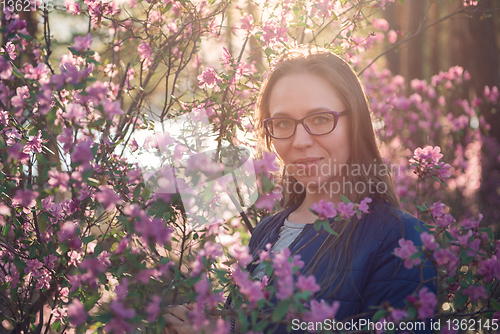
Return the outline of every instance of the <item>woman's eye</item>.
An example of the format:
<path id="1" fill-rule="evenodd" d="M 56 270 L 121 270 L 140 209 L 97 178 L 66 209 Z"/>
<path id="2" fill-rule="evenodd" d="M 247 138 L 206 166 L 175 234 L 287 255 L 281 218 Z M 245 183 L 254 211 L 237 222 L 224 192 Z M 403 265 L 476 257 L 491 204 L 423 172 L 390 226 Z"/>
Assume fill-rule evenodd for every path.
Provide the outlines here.
<path id="1" fill-rule="evenodd" d="M 278 122 L 277 121 L 276 127 L 282 128 L 286 128 L 290 126 L 291 125 L 290 121 L 286 120 L 282 120 Z"/>
<path id="2" fill-rule="evenodd" d="M 318 116 L 314 118 L 313 121 L 316 124 L 323 124 L 327 122 L 328 122 L 328 118 L 324 116 Z"/>

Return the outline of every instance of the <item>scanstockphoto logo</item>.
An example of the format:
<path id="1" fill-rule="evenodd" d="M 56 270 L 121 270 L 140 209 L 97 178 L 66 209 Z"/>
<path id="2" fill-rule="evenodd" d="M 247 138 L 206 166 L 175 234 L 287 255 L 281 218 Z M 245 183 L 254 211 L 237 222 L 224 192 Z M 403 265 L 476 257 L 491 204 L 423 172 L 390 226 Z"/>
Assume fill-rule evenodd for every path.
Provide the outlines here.
<path id="1" fill-rule="evenodd" d="M 174 118 L 177 131 L 158 133 L 144 146 L 150 146 L 159 157 L 157 166 L 150 166 L 141 168 L 147 189 L 161 198 L 167 198 L 171 195 L 179 193 L 189 222 L 194 229 L 226 220 L 239 214 L 255 203 L 258 197 L 257 183 L 254 165 L 250 151 L 247 147 L 229 145 L 223 147 L 219 150 L 209 148 L 208 142 L 214 139 L 209 137 L 212 132 L 210 128 L 208 118 L 204 109 L 198 107 L 192 113 Z"/>

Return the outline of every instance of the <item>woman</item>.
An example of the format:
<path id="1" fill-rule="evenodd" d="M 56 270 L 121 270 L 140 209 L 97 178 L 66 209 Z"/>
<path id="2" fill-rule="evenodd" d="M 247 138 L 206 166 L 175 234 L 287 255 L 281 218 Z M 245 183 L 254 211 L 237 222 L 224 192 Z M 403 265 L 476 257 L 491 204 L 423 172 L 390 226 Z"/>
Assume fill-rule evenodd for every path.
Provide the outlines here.
<path id="1" fill-rule="evenodd" d="M 269 150 L 274 150 L 282 162 L 284 174 L 283 197 L 285 210 L 261 221 L 254 230 L 249 245 L 254 255 L 271 243 L 273 252 L 278 252 L 285 247 L 290 248 L 292 254 L 299 254 L 306 265 L 301 274 L 314 274 L 322 289 L 314 295 L 317 300 L 323 299 L 329 303 L 339 300 L 340 306 L 335 319 L 342 320 L 360 314 L 373 315 L 372 306 L 378 306 L 386 302 L 395 307 L 402 307 L 407 296 L 420 286 L 421 278 L 419 269 L 406 269 L 393 253 L 401 237 L 411 241 L 417 246 L 422 244 L 416 228 L 421 224 L 416 218 L 402 211 L 392 181 L 378 149 L 371 119 L 369 106 L 361 83 L 352 68 L 339 57 L 325 50 L 297 49 L 286 53 L 278 62 L 263 85 L 257 106 L 256 121 L 258 133 Z M 372 198 L 368 214 L 360 220 L 355 214 L 350 221 L 331 222 L 338 236 L 315 230 L 311 225 L 318 217 L 310 211 L 311 207 L 322 200 L 335 203 L 336 208 L 341 201 L 341 194 L 357 204 L 366 197 Z M 423 278 L 427 288 L 436 293 L 435 269 L 429 266 L 423 269 Z M 261 267 L 251 263 L 249 269 L 257 279 L 264 275 Z M 286 333 L 286 327 L 282 325 L 270 325 L 265 332 Z"/>

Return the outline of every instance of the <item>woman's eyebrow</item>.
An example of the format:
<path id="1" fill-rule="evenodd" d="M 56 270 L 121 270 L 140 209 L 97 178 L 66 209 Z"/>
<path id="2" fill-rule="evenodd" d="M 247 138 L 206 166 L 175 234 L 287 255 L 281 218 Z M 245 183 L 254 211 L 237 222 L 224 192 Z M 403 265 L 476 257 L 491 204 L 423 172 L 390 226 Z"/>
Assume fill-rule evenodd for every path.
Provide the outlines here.
<path id="1" fill-rule="evenodd" d="M 325 111 L 329 111 L 332 109 L 325 107 L 317 107 L 307 111 L 305 114 L 305 116 L 315 113 Z M 275 115 L 272 116 L 270 117 L 291 117 L 289 113 L 285 111 L 279 111 L 273 114 Z"/>

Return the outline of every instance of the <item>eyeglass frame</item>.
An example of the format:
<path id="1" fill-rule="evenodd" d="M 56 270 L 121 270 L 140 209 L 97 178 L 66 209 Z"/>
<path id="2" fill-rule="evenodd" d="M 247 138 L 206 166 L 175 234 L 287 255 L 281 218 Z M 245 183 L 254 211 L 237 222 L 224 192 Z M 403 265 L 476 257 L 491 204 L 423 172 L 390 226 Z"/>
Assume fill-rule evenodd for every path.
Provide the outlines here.
<path id="1" fill-rule="evenodd" d="M 294 136 L 296 132 L 297 125 L 301 123 L 304 128 L 310 135 L 317 136 L 325 135 L 332 132 L 336 127 L 338 123 L 339 117 L 343 116 L 348 114 L 348 109 L 340 112 L 336 111 L 326 111 L 314 113 L 306 116 L 298 120 L 290 117 L 284 116 L 272 117 L 262 120 L 267 133 L 269 136 L 275 139 L 288 139 Z M 310 131 L 306 124 L 304 124 L 304 119 L 313 116 L 317 115 L 326 114 L 326 113 L 335 115 L 335 123 L 331 131 L 321 134 L 315 134 Z M 271 134 L 268 127 L 269 121 L 276 119 L 286 119 L 293 120 L 295 124 L 293 133 L 289 136 L 284 138 L 278 138 Z"/>

